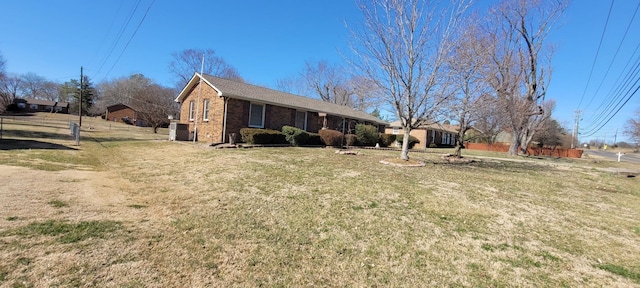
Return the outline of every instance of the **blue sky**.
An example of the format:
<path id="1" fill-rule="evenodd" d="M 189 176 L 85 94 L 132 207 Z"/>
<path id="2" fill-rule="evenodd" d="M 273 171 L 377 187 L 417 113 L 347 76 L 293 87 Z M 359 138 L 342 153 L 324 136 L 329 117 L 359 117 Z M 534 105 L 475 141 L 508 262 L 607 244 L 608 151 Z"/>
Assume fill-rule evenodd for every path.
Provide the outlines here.
<path id="1" fill-rule="evenodd" d="M 251 83 L 274 88 L 277 80 L 291 76 L 301 71 L 306 61 L 326 60 L 337 63 L 342 62 L 341 53 L 348 53 L 348 33 L 344 23 L 355 24 L 361 17 L 353 1 L 343 0 L 310 1 L 288 0 L 185 1 L 162 0 L 110 0 L 78 1 L 0 0 L 0 10 L 4 12 L 0 20 L 0 51 L 7 61 L 7 72 L 20 73 L 33 72 L 56 82 L 62 82 L 79 77 L 80 65 L 94 82 L 141 73 L 163 85 L 172 86 L 175 80 L 167 68 L 172 53 L 189 48 L 212 48 L 230 64 L 237 68 L 241 76 Z M 555 48 L 553 62 L 553 77 L 547 96 L 558 103 L 553 116 L 565 126 L 572 129 L 575 109 L 583 110 L 582 128 L 599 127 L 593 122 L 611 97 L 616 79 L 625 75 L 624 65 L 635 63 L 637 55 L 632 53 L 640 43 L 640 20 L 635 19 L 615 61 L 613 56 L 639 2 L 635 0 L 616 0 L 590 81 L 589 76 L 611 4 L 609 0 L 589 1 L 575 0 L 571 5 L 552 33 L 550 39 Z M 587 138 L 611 139 L 618 128 L 618 140 L 624 139 L 621 132 L 625 122 L 640 105 L 640 96 L 636 95 L 626 105 L 607 125 Z M 132 35 L 149 7 L 149 11 L 132 39 Z M 130 14 L 132 15 L 120 38 L 116 41 Z M 606 79 L 604 75 L 610 64 L 611 68 Z M 490 1 L 478 1 L 484 7 Z"/>

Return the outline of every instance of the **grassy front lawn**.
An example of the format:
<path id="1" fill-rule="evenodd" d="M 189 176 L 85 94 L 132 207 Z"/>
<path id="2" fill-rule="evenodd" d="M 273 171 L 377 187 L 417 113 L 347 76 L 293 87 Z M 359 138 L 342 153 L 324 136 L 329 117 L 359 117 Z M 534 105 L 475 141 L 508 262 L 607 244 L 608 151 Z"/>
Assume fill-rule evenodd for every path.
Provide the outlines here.
<path id="1" fill-rule="evenodd" d="M 595 169 L 588 160 L 562 161 L 515 162 L 508 159 L 484 159 L 468 164 L 446 164 L 437 153 L 414 153 L 410 156 L 426 162 L 426 167 L 411 168 L 380 165 L 379 160 L 398 156 L 399 152 L 362 150 L 362 155 L 337 155 L 333 149 L 302 148 L 211 149 L 201 144 L 168 142 L 165 135 L 156 136 L 141 128 L 111 124 L 94 118 L 93 129 L 84 131 L 81 147 L 74 147 L 67 137 L 29 138 L 29 133 L 4 134 L 5 138 L 38 140 L 75 149 L 13 149 L 0 152 L 0 177 L 4 180 L 0 194 L 0 286 L 214 286 L 396 286 L 409 287 L 454 286 L 476 287 L 515 286 L 539 287 L 576 286 L 604 287 L 640 285 L 640 186 L 637 178 L 627 178 Z M 5 123 L 5 129 L 58 134 L 65 129 L 55 125 L 16 123 Z"/>

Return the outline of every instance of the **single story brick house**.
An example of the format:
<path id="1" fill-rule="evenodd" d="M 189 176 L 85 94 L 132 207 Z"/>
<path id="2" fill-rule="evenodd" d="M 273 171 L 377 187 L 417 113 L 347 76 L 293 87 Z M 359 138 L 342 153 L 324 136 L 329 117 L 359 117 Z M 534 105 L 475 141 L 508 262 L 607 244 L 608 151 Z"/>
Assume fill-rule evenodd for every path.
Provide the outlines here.
<path id="1" fill-rule="evenodd" d="M 337 130 L 347 134 L 354 129 L 357 122 L 376 126 L 383 133 L 386 122 L 363 111 L 358 111 L 348 107 L 241 82 L 212 76 L 195 73 L 188 83 L 178 95 L 175 101 L 181 103 L 179 124 L 188 125 L 189 139 L 176 139 L 180 140 L 192 140 L 195 136 L 197 141 L 202 141 L 212 143 L 227 143 L 232 133 L 235 141 L 240 141 L 240 128 L 261 128 L 279 130 L 284 126 L 294 126 L 309 132 L 316 133 L 323 128 Z"/>
<path id="2" fill-rule="evenodd" d="M 144 127 L 148 126 L 145 120 L 139 112 L 135 109 L 128 105 L 122 103 L 118 103 L 107 107 L 106 113 L 105 120 L 109 121 L 125 123 L 134 125 Z"/>
<path id="3" fill-rule="evenodd" d="M 28 112 L 52 112 L 68 114 L 69 108 L 69 102 L 61 102 L 49 100 L 34 99 L 30 98 L 26 98 L 24 99 L 14 99 L 14 103 L 17 107 L 19 111 Z"/>
<path id="4" fill-rule="evenodd" d="M 454 147 L 458 136 L 458 126 L 435 123 L 434 124 L 422 125 L 420 127 L 413 129 L 410 133 L 410 135 L 415 137 L 421 142 L 414 146 L 414 149 L 424 149 L 430 147 L 431 144 L 435 144 L 438 147 Z M 385 130 L 385 134 L 403 134 L 402 126 L 400 121 L 393 121 Z"/>

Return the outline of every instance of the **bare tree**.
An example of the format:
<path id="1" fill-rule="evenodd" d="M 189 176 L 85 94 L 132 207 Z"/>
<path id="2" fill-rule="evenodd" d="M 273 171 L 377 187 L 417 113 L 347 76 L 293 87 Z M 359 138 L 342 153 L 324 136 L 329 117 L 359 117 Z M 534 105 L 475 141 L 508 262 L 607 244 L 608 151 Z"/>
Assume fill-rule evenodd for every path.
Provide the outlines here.
<path id="1" fill-rule="evenodd" d="M 566 8 L 567 4 L 564 0 L 519 0 L 515 1 L 505 1 L 492 10 L 491 19 L 487 21 L 487 30 L 489 35 L 491 68 L 488 74 L 488 80 L 496 94 L 512 134 L 512 138 L 509 154 L 514 156 L 521 152 L 527 155 L 527 147 L 534 135 L 535 131 L 545 119 L 550 116 L 550 112 L 543 109 L 547 86 L 551 78 L 550 64 L 551 52 L 545 45 L 546 37 L 555 22 Z"/>
<path id="2" fill-rule="evenodd" d="M 302 73 L 302 78 L 306 85 L 306 86 L 314 96 L 318 97 L 323 101 L 345 106 L 352 106 L 351 99 L 354 93 L 349 84 L 349 79 L 344 69 L 338 66 L 329 64 L 327 61 L 321 61 L 317 63 L 306 62 L 304 70 Z"/>
<path id="3" fill-rule="evenodd" d="M 20 96 L 20 89 L 22 85 L 22 79 L 19 75 L 11 74 L 7 74 L 0 82 L 0 89 L 1 95 L 0 102 L 0 107 L 5 109 L 14 102 L 14 100 Z"/>
<path id="4" fill-rule="evenodd" d="M 278 89 L 291 93 L 305 95 L 327 102 L 350 107 L 361 111 L 365 111 L 377 105 L 377 97 L 375 85 L 365 77 L 350 74 L 343 66 L 332 64 L 325 60 L 314 62 L 307 61 L 303 70 L 299 75 L 278 80 L 277 85 Z"/>
<path id="5" fill-rule="evenodd" d="M 153 129 L 154 133 L 157 133 L 157 129 L 163 124 L 168 122 L 168 116 L 176 114 L 179 108 L 177 103 L 174 100 L 175 94 L 173 89 L 163 87 L 157 84 L 152 84 L 145 87 L 134 97 L 131 104 L 141 114 L 144 119 Z"/>
<path id="6" fill-rule="evenodd" d="M 358 6 L 363 14 L 363 23 L 361 29 L 352 31 L 352 50 L 357 57 L 353 64 L 380 89 L 384 101 L 395 110 L 396 115 L 402 124 L 405 139 L 409 139 L 411 130 L 438 118 L 451 95 L 447 92 L 448 81 L 444 67 L 447 52 L 451 44 L 450 40 L 463 14 L 470 5 L 469 1 L 463 0 L 453 1 L 445 7 L 419 0 L 375 0 L 371 1 L 359 1 Z M 408 141 L 403 141 L 400 159 L 409 160 L 408 149 Z"/>
<path id="7" fill-rule="evenodd" d="M 155 83 L 150 79 L 141 74 L 134 74 L 128 77 L 124 77 L 102 83 L 97 86 L 100 94 L 99 100 L 96 106 L 100 106 L 101 111 L 105 111 L 108 106 L 121 103 L 129 106 L 141 114 L 143 119 L 154 129 L 154 133 L 157 133 L 157 128 L 168 121 L 168 115 L 173 115 L 177 114 L 179 108 L 177 103 L 174 103 L 175 89 L 163 87 Z"/>
<path id="8" fill-rule="evenodd" d="M 229 64 L 222 58 L 217 56 L 215 51 L 212 49 L 187 49 L 180 52 L 174 52 L 172 55 L 173 59 L 169 64 L 169 71 L 176 76 L 176 88 L 181 89 L 186 85 L 196 72 L 200 73 L 202 66 L 203 56 L 204 58 L 204 66 L 203 73 L 205 74 L 238 81 L 244 81 L 235 68 Z"/>
<path id="9" fill-rule="evenodd" d="M 627 120 L 625 127 L 624 133 L 635 143 L 636 147 L 636 152 L 640 145 L 640 109 L 639 109 L 635 112 L 634 117 L 633 117 Z"/>
<path id="10" fill-rule="evenodd" d="M 474 125 L 476 120 L 483 116 L 481 112 L 486 110 L 481 106 L 490 106 L 495 105 L 494 98 L 490 97 L 488 92 L 489 88 L 484 78 L 484 70 L 488 61 L 486 57 L 487 54 L 485 50 L 487 45 L 482 42 L 487 39 L 482 36 L 477 26 L 476 21 L 471 20 L 452 46 L 448 59 L 447 66 L 451 74 L 452 82 L 452 86 L 454 94 L 450 108 L 457 121 L 459 126 L 454 155 L 459 158 L 464 144 L 466 133 Z"/>
<path id="11" fill-rule="evenodd" d="M 47 80 L 43 77 L 31 72 L 21 75 L 22 82 L 21 80 L 22 84 L 20 88 L 23 96 L 36 99 L 40 98 L 43 83 Z"/>
<path id="12" fill-rule="evenodd" d="M 60 84 L 56 83 L 55 82 L 46 80 L 42 84 L 41 91 L 41 95 L 42 99 L 47 100 L 54 101 L 58 101 L 59 92 L 59 88 Z"/>
<path id="13" fill-rule="evenodd" d="M 6 75 L 6 61 L 2 54 L 0 54 L 0 81 L 3 80 Z"/>

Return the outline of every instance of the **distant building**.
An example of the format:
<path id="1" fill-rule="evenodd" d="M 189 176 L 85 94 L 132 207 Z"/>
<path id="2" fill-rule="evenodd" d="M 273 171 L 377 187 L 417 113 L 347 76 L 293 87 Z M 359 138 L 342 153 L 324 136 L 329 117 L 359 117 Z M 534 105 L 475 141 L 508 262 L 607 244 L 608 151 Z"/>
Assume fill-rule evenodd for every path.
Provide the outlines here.
<path id="1" fill-rule="evenodd" d="M 411 130 L 410 135 L 416 137 L 420 142 L 415 145 L 413 149 L 422 149 L 429 148 L 433 146 L 440 147 L 454 147 L 456 142 L 459 127 L 446 124 L 433 123 L 428 125 L 421 125 L 418 127 Z M 394 121 L 385 128 L 385 133 L 398 135 L 404 133 L 400 121 Z"/>
<path id="2" fill-rule="evenodd" d="M 118 122 L 144 127 L 148 126 L 147 122 L 141 114 L 135 109 L 127 105 L 119 103 L 107 107 L 105 119 L 109 121 Z"/>
<path id="3" fill-rule="evenodd" d="M 48 100 L 44 100 L 28 98 L 22 99 L 18 98 L 14 100 L 18 112 L 44 112 L 61 113 L 68 114 L 69 110 L 69 102 L 60 102 Z"/>

